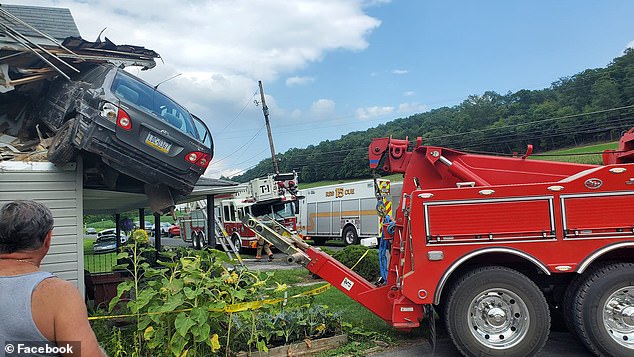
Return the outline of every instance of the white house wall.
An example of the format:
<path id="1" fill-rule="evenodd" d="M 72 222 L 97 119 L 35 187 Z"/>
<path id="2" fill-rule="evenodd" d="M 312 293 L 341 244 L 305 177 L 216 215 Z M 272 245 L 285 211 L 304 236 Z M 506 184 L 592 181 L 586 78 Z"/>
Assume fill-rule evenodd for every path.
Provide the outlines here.
<path id="1" fill-rule="evenodd" d="M 51 209 L 55 221 L 51 249 L 42 264 L 42 270 L 48 271 L 63 279 L 75 284 L 83 295 L 84 289 L 83 272 L 84 268 L 83 249 L 83 206 L 81 170 L 77 170 L 77 164 L 68 164 L 63 168 L 59 168 L 48 162 L 29 162 L 7 161 L 0 163 L 0 205 L 19 199 L 31 199 L 42 203 Z"/>

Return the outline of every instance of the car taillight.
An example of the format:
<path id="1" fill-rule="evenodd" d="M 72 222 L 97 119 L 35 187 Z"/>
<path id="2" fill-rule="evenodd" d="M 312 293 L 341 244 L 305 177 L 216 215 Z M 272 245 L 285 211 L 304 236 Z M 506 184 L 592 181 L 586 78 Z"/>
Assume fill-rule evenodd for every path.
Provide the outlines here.
<path id="1" fill-rule="evenodd" d="M 186 161 L 190 163 L 195 164 L 203 168 L 207 168 L 210 162 L 211 158 L 209 154 L 197 151 L 196 151 L 188 153 L 185 157 Z"/>
<path id="2" fill-rule="evenodd" d="M 132 126 L 132 124 L 128 114 L 123 109 L 119 108 L 117 114 L 117 126 L 127 131 L 131 130 Z"/>

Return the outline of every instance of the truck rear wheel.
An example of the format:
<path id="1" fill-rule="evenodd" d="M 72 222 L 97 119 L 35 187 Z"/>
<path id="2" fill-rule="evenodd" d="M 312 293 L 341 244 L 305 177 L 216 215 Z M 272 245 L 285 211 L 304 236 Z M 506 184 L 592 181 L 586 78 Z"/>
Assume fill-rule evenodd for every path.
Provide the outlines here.
<path id="1" fill-rule="evenodd" d="M 550 317 L 547 302 L 539 288 L 527 276 L 506 267 L 493 266 L 479 268 L 467 273 L 458 280 L 451 291 L 445 309 L 445 323 L 455 345 L 464 356 L 533 356 L 544 346 L 548 338 L 550 326 Z"/>
<path id="2" fill-rule="evenodd" d="M 75 122 L 79 119 L 70 119 L 63 124 L 57 132 L 48 148 L 47 159 L 54 164 L 60 166 L 69 162 L 75 157 L 75 149 L 72 142 Z"/>
<path id="3" fill-rule="evenodd" d="M 573 323 L 578 334 L 583 343 L 595 354 L 601 356 L 634 356 L 634 263 L 614 263 L 598 268 L 584 279 L 577 292 L 573 307 Z"/>
<path id="4" fill-rule="evenodd" d="M 344 241 L 345 245 L 349 245 L 358 244 L 359 241 L 358 236 L 355 227 L 354 227 L 350 225 L 345 227 L 342 233 L 342 237 Z"/>
<path id="5" fill-rule="evenodd" d="M 194 231 L 191 236 L 192 240 L 192 245 L 194 249 L 199 250 L 202 248 L 201 243 L 200 235 L 199 233 Z"/>
<path id="6" fill-rule="evenodd" d="M 578 290 L 580 286 L 583 281 L 583 277 L 581 275 L 577 275 L 569 284 L 565 292 L 562 303 L 562 312 L 564 319 L 565 325 L 568 331 L 573 335 L 578 336 L 577 332 L 575 328 L 574 317 L 574 301 Z"/>
<path id="7" fill-rule="evenodd" d="M 231 236 L 232 241 L 235 247 L 237 252 L 239 253 L 242 251 L 241 238 L 236 234 L 235 234 Z"/>

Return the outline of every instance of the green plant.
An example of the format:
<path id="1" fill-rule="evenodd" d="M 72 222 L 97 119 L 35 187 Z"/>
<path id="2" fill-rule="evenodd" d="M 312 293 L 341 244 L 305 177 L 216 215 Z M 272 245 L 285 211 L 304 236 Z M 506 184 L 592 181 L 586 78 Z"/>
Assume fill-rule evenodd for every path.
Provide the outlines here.
<path id="1" fill-rule="evenodd" d="M 333 254 L 333 257 L 346 266 L 352 268 L 356 264 L 354 271 L 369 281 L 375 281 L 380 275 L 380 271 L 378 257 L 378 251 L 375 249 L 370 249 L 366 247 L 358 245 L 351 245 Z M 359 260 L 365 253 L 366 255 L 363 259 Z"/>
<path id="2" fill-rule="evenodd" d="M 118 259 L 129 262 L 117 267 L 128 269 L 132 279 L 118 285 L 118 296 L 110 302 L 109 313 L 126 316 L 125 329 L 115 325 L 116 319 L 93 322 L 99 340 L 111 355 L 117 355 L 129 350 L 132 356 L 166 355 L 179 356 L 205 356 L 219 354 L 230 355 L 238 351 L 265 351 L 271 346 L 305 339 L 332 335 L 342 329 L 339 316 L 322 307 L 306 305 L 307 298 L 299 298 L 281 302 L 287 286 L 273 281 L 273 273 L 255 273 L 243 268 L 231 266 L 224 253 L 213 250 L 194 251 L 181 248 L 161 253 L 154 266 L 147 257 L 155 256 L 155 251 L 147 244 L 144 235 L 140 232 L 133 235 L 126 251 L 119 254 Z"/>

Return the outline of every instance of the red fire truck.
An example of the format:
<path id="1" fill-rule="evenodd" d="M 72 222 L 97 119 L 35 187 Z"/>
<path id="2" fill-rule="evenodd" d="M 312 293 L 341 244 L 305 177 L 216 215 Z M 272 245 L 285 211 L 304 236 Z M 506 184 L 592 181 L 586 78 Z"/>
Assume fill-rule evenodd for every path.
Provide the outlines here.
<path id="1" fill-rule="evenodd" d="M 222 227 L 236 248 L 257 248 L 258 238 L 253 231 L 244 225 L 238 218 L 246 213 L 258 217 L 267 216 L 279 222 L 289 229 L 294 231 L 296 227 L 297 196 L 297 173 L 272 174 L 265 177 L 252 180 L 244 185 L 238 193 L 228 196 L 215 198 L 214 209 L 216 228 L 216 237 L 222 240 L 223 234 L 218 228 Z M 194 248 L 200 248 L 207 243 L 205 235 L 207 227 L 206 207 L 201 204 L 198 209 L 193 210 L 189 215 L 184 217 L 180 220 L 181 236 L 185 242 L 191 242 Z"/>
<path id="2" fill-rule="evenodd" d="M 439 147 L 423 146 L 420 137 L 414 143 L 390 138 L 374 139 L 369 148 L 370 167 L 405 174 L 399 205 L 394 204 L 395 218 L 385 220 L 383 240 L 389 245 L 384 251 L 389 261 L 384 272 L 386 279 L 380 285 L 369 282 L 317 248 L 293 241 L 286 244 L 295 251 L 288 259 L 299 262 L 398 329 L 415 329 L 425 320 L 433 322 L 433 309 L 439 313 L 457 349 L 466 356 L 531 356 L 537 354 L 548 338 L 552 316 L 562 315 L 570 330 L 595 354 L 601 356 L 634 356 L 634 128 L 622 136 L 618 150 L 603 153 L 604 165 L 588 165 L 530 160 L 531 148 L 521 158 L 471 154 Z M 284 240 L 250 217 L 244 221 L 280 246 Z"/>

